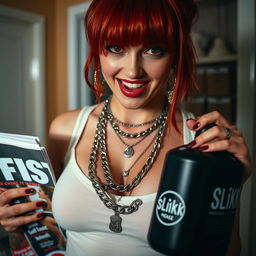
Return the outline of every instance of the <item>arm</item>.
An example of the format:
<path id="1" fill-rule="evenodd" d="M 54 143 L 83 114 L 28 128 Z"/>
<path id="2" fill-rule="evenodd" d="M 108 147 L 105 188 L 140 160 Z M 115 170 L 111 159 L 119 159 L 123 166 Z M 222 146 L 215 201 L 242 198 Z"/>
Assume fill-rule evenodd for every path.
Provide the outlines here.
<path id="1" fill-rule="evenodd" d="M 187 124 L 188 128 L 196 131 L 199 130 L 209 123 L 214 123 L 217 125 L 202 133 L 189 145 L 193 148 L 198 148 L 202 151 L 207 152 L 227 150 L 235 156 L 239 160 L 244 164 L 245 170 L 243 179 L 243 183 L 248 179 L 252 172 L 252 164 L 248 149 L 242 134 L 236 127 L 232 125 L 217 111 L 214 111 L 203 115 L 196 120 L 192 119 L 187 120 Z M 241 249 L 241 243 L 239 233 L 239 224 L 240 208 L 240 204 L 238 204 L 235 217 L 231 238 L 228 251 L 226 256 L 239 256 Z M 227 132 L 226 128 L 229 128 L 231 132 L 231 136 L 227 136 Z"/>

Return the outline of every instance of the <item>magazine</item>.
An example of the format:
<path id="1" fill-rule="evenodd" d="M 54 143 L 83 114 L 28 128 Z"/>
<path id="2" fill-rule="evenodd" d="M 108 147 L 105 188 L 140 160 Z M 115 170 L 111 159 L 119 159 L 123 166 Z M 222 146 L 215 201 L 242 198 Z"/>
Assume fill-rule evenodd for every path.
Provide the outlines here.
<path id="1" fill-rule="evenodd" d="M 66 243 L 65 232 L 55 221 L 52 213 L 51 202 L 53 191 L 55 184 L 55 177 L 45 148 L 41 145 L 38 137 L 14 134 L 0 133 L 0 189 L 5 189 L 21 187 L 27 187 L 35 189 L 36 193 L 12 201 L 11 203 L 14 204 L 38 200 L 46 202 L 46 207 L 38 209 L 35 211 L 44 213 L 45 217 L 40 220 L 23 226 L 20 232 L 9 233 L 9 239 L 11 254 L 17 256 L 42 256 L 65 255 L 65 247 Z"/>

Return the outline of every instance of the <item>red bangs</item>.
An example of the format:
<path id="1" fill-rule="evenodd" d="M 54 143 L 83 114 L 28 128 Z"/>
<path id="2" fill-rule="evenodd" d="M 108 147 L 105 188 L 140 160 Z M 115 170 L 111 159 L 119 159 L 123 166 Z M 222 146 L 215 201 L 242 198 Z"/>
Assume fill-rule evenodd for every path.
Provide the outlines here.
<path id="1" fill-rule="evenodd" d="M 148 46 L 153 45 L 163 45 L 167 47 L 169 51 L 173 51 L 176 36 L 174 35 L 175 31 L 172 29 L 178 26 L 177 25 L 173 17 L 175 17 L 172 10 L 170 11 L 168 6 L 162 1 L 136 0 L 125 1 L 119 0 L 110 0 L 106 1 L 99 1 L 97 7 L 90 18 L 91 22 L 87 23 L 87 37 L 94 56 L 102 52 L 106 44 L 117 44 L 123 47 L 128 46 L 128 44 L 133 46 L 138 45 Z"/>
<path id="2" fill-rule="evenodd" d="M 95 93 L 98 102 L 103 92 L 103 86 L 100 81 L 100 67 L 99 54 L 101 54 L 107 44 L 114 45 L 118 45 L 122 47 L 142 45 L 145 47 L 152 46 L 163 46 L 174 58 L 176 82 L 174 89 L 173 100 L 170 108 L 169 119 L 177 130 L 177 125 L 175 121 L 175 111 L 176 107 L 180 101 L 187 98 L 190 91 L 195 85 L 195 78 L 194 74 L 195 60 L 194 50 L 190 36 L 191 27 L 195 17 L 197 16 L 197 9 L 194 0 L 93 0 L 85 16 L 85 22 L 86 34 L 90 49 L 84 71 L 86 81 L 89 86 Z M 90 81 L 90 68 L 94 73 L 94 82 Z"/>

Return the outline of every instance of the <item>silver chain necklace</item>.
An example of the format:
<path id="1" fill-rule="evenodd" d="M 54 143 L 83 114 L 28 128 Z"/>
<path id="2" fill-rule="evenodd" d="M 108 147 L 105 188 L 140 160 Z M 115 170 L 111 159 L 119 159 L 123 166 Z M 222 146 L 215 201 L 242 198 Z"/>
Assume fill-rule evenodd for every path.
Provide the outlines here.
<path id="1" fill-rule="evenodd" d="M 132 127 L 139 127 L 154 123 L 155 122 L 161 117 L 162 113 L 157 117 L 156 117 L 153 119 L 152 120 L 137 124 L 134 124 L 123 122 L 116 118 L 113 114 L 109 103 L 108 106 L 107 111 L 109 115 L 114 122 L 123 126 L 131 128 Z"/>
<path id="2" fill-rule="evenodd" d="M 138 138 L 149 134 L 153 131 L 160 126 L 163 121 L 164 120 L 165 120 L 167 115 L 165 114 L 167 113 L 166 110 L 164 110 L 163 115 L 161 115 L 159 119 L 150 127 L 143 131 L 136 133 L 127 133 L 120 129 L 119 127 L 114 121 L 107 111 L 106 115 L 107 113 L 107 118 L 110 122 L 111 125 L 116 133 L 118 133 L 120 136 L 128 138 Z"/>
<path id="3" fill-rule="evenodd" d="M 166 125 L 167 115 L 162 122 L 157 133 L 153 149 L 145 164 L 140 172 L 135 177 L 130 184 L 124 185 L 119 185 L 113 182 L 108 163 L 107 155 L 106 150 L 106 139 L 105 135 L 107 119 L 106 114 L 107 105 L 109 104 L 109 100 L 106 100 L 106 102 L 98 120 L 93 144 L 90 156 L 88 170 L 89 168 L 88 174 L 94 188 L 99 197 L 106 207 L 114 211 L 114 215 L 110 216 L 110 222 L 109 227 L 111 231 L 118 233 L 122 231 L 122 225 L 121 227 L 122 219 L 119 214 L 130 214 L 138 210 L 143 203 L 141 199 L 137 199 L 133 201 L 130 205 L 125 205 L 123 206 L 116 203 L 114 201 L 108 194 L 106 191 L 111 188 L 120 192 L 130 191 L 136 186 L 137 186 L 149 170 L 152 165 L 160 147 Z M 107 184 L 101 184 L 101 183 L 96 173 L 96 165 L 97 153 L 100 146 L 101 152 L 101 158 L 102 166 Z"/>
<path id="4" fill-rule="evenodd" d="M 133 156 L 135 152 L 134 147 L 143 141 L 149 134 L 142 137 L 142 139 L 141 139 L 135 143 L 133 144 L 129 144 L 125 142 L 119 134 L 120 133 L 117 133 L 115 132 L 120 141 L 126 146 L 125 150 L 123 151 L 123 155 L 127 158 L 131 158 Z"/>
<path id="5" fill-rule="evenodd" d="M 141 170 L 134 178 L 131 183 L 124 185 L 120 185 L 115 183 L 111 175 L 111 174 L 108 161 L 106 145 L 106 139 L 105 130 L 106 124 L 108 117 L 106 117 L 102 123 L 102 129 L 101 133 L 102 139 L 100 144 L 101 154 L 100 153 L 102 165 L 104 172 L 104 176 L 106 180 L 107 184 L 105 184 L 105 190 L 112 189 L 121 192 L 125 192 L 130 191 L 136 186 L 147 173 L 152 165 L 157 154 L 159 150 L 166 125 L 167 115 L 161 120 L 161 123 L 158 130 L 153 148 L 149 156 Z M 105 105 L 109 104 L 107 101 Z M 152 132 L 150 129 L 149 133 Z"/>
<path id="6" fill-rule="evenodd" d="M 130 172 L 130 171 L 140 159 L 149 148 L 155 139 L 156 137 L 155 135 L 152 140 L 150 142 L 144 149 L 141 153 L 136 159 L 133 163 L 129 168 L 122 171 L 122 176 L 124 177 L 128 177 Z M 138 141 L 140 142 L 146 138 L 146 136 L 144 136 L 142 140 Z M 119 139 L 121 139 L 120 136 Z M 134 146 L 136 145 L 131 145 Z M 118 134 L 117 135 L 118 137 Z"/>
<path id="7" fill-rule="evenodd" d="M 157 121 L 161 121 L 166 115 L 167 114 L 165 104 L 160 115 L 154 119 L 153 119 L 156 123 L 152 126 L 150 127 L 146 130 L 139 133 L 132 134 L 126 133 L 119 128 L 116 124 L 115 122 L 119 123 L 122 122 L 115 118 L 111 110 L 110 104 L 110 100 L 107 106 L 107 117 L 110 122 L 113 129 L 117 135 L 120 140 L 126 147 L 123 153 L 124 157 L 131 158 L 134 154 L 134 147 L 144 140 L 148 134 L 149 135 L 152 132 L 157 128 L 158 128 L 161 123 Z M 125 137 L 129 139 L 134 138 L 133 136 L 137 136 L 135 138 L 143 137 L 142 139 L 131 145 L 127 143 L 122 139 L 122 134 L 124 138 Z M 154 123 L 153 122 L 152 120 L 141 124 L 134 125 L 130 125 L 130 127 L 142 126 L 150 123 Z"/>

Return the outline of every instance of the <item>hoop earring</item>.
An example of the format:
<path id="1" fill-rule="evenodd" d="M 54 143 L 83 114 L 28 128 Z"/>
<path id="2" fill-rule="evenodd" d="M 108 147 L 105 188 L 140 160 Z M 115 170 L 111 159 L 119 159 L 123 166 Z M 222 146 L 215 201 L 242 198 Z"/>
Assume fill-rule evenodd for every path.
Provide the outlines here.
<path id="1" fill-rule="evenodd" d="M 98 82 L 99 72 L 99 68 L 97 68 L 96 70 L 95 68 L 94 75 L 94 88 L 97 88 Z"/>
<path id="2" fill-rule="evenodd" d="M 104 86 L 106 83 L 106 82 L 103 77 L 102 83 L 100 80 L 100 75 L 101 69 L 100 71 L 100 66 L 97 66 L 99 67 L 95 69 L 94 74 L 94 88 L 96 95 L 97 100 L 100 101 L 100 99 L 104 94 Z"/>
<path id="3" fill-rule="evenodd" d="M 174 81 L 172 87 L 168 89 L 170 90 L 167 91 L 167 97 L 169 104 L 172 104 L 173 96 L 176 84 L 176 78 L 175 76 Z"/>
<path id="4" fill-rule="evenodd" d="M 100 76 L 99 78 L 100 74 L 99 76 L 100 71 L 100 67 L 99 67 L 95 70 L 94 75 L 94 87 L 97 87 L 98 83 L 101 87 L 105 86 L 103 85 L 107 83 L 106 82 L 104 78 L 103 78 L 101 82 L 100 81 Z"/>

